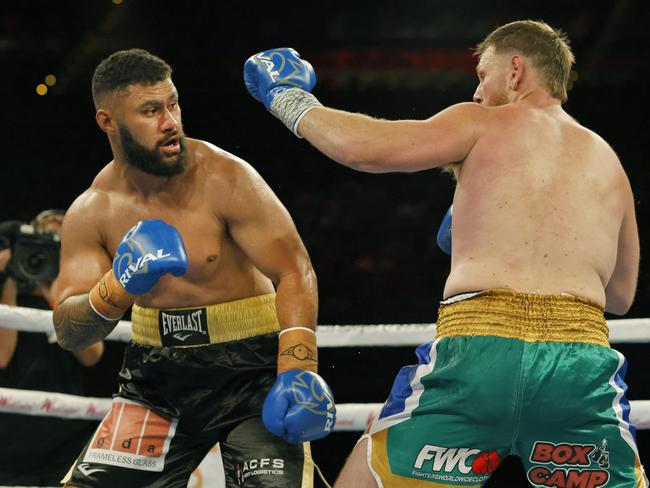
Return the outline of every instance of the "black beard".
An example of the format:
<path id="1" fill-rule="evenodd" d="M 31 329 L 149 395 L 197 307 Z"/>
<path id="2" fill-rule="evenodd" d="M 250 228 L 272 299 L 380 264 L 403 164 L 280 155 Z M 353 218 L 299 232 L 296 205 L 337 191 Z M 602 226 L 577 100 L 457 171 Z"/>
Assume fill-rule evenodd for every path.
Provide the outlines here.
<path id="1" fill-rule="evenodd" d="M 158 142 L 153 150 L 148 149 L 136 141 L 127 127 L 119 123 L 118 128 L 120 136 L 121 147 L 127 164 L 144 172 L 155 176 L 170 177 L 182 173 L 185 169 L 187 165 L 187 155 L 186 151 L 185 138 L 182 133 L 178 135 L 179 141 L 180 151 L 178 155 L 167 157 L 160 153 L 159 148 L 162 144 Z"/>

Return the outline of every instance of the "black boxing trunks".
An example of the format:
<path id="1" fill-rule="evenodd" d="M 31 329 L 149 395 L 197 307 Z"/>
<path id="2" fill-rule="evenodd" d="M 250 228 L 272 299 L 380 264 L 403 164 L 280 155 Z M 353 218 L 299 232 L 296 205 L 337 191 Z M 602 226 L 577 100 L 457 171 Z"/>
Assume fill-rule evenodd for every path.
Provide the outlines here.
<path id="1" fill-rule="evenodd" d="M 227 487 L 284 487 L 311 488 L 313 484 L 313 464 L 308 443 L 292 445 L 268 432 L 263 426 L 260 416 L 264 398 L 275 381 L 277 358 L 277 320 L 274 309 L 275 295 L 271 294 L 202 308 L 165 310 L 133 308 L 133 341 L 126 348 L 123 366 L 119 376 L 119 393 L 114 397 L 112 409 L 102 421 L 63 482 L 77 487 L 186 487 L 191 474 L 214 445 L 220 443 Z M 152 345 L 155 340 L 184 342 L 183 337 L 194 345 Z"/>

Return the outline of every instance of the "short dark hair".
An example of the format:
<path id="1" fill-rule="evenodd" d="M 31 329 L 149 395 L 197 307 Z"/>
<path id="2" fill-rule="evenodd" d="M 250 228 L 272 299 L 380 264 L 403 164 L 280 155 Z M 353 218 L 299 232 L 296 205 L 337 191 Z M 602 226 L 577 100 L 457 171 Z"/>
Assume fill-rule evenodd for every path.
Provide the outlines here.
<path id="1" fill-rule="evenodd" d="M 98 109 L 102 98 L 106 93 L 125 89 L 131 85 L 137 84 L 152 85 L 171 77 L 172 69 L 165 61 L 143 49 L 130 49 L 115 52 L 100 62 L 94 72 L 92 79 L 92 93 L 95 106 Z"/>

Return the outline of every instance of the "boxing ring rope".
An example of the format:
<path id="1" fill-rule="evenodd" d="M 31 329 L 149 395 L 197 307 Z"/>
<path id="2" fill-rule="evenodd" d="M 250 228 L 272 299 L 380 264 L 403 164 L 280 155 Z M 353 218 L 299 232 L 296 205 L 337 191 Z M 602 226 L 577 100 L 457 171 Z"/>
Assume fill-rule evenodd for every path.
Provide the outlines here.
<path id="1" fill-rule="evenodd" d="M 110 409 L 111 399 L 102 398 L 82 397 L 58 393 L 0 388 L 0 412 L 94 420 L 100 420 Z M 435 334 L 435 324 L 384 324 L 380 325 L 345 325 L 319 326 L 317 330 L 319 347 L 379 347 L 416 346 L 433 338 Z M 3 327 L 30 332 L 53 333 L 51 311 L 0 305 L 0 323 Z M 382 404 L 349 403 L 337 405 L 337 416 L 336 431 L 363 431 L 371 419 L 378 414 Z M 612 320 L 608 321 L 611 343 L 650 343 L 650 318 Z M 650 429 L 650 400 L 632 400 L 631 405 L 631 418 L 639 429 Z M 130 322 L 121 320 L 106 340 L 126 342 L 130 340 Z"/>
<path id="2" fill-rule="evenodd" d="M 58 393 L 4 388 L 0 388 L 0 413 L 11 413 L 38 416 L 47 416 L 72 419 L 100 420 L 110 411 L 112 399 L 107 398 L 84 397 Z M 337 419 L 335 431 L 363 431 L 371 420 L 377 415 L 382 407 L 382 403 L 348 403 L 346 404 L 337 404 Z M 631 400 L 631 419 L 636 425 L 638 429 L 650 429 L 650 400 Z"/>
<path id="3" fill-rule="evenodd" d="M 378 325 L 325 325 L 319 326 L 317 331 L 319 347 L 382 347 L 415 346 L 433 339 L 435 332 L 435 324 L 382 324 Z M 2 327 L 14 329 L 21 331 L 53 333 L 52 311 L 4 305 L 0 304 L 0 323 Z M 608 320 L 609 334 L 610 343 L 650 343 L 650 318 L 626 319 Z M 131 336 L 131 323 L 127 321 L 120 321 L 112 332 L 106 339 L 115 341 L 128 342 Z"/>
<path id="4" fill-rule="evenodd" d="M 55 417 L 68 419 L 101 420 L 111 408 L 112 398 L 83 397 L 60 393 L 4 388 L 0 388 L 0 413 Z M 317 333 L 319 347 L 402 347 L 415 346 L 431 340 L 435 335 L 435 324 L 382 324 L 378 325 L 344 325 L 318 326 Z M 55 342 L 51 311 L 4 305 L 0 304 L 0 326 L 21 331 L 47 333 L 50 341 Z M 335 431 L 363 431 L 378 414 L 383 404 L 378 403 L 348 403 L 337 405 L 337 419 Z M 610 343 L 650 343 L 650 318 L 636 319 L 608 320 Z M 202 469 L 208 486 L 223 488 L 223 471 L 219 449 L 216 445 L 193 474 L 187 487 L 198 488 L 204 486 L 195 475 Z M 631 400 L 630 418 L 639 429 L 650 429 L 650 400 Z M 127 321 L 120 321 L 106 340 L 128 342 L 131 336 L 131 324 Z M 0 488 L 39 488 L 35 487 L 1 487 Z"/>
<path id="5" fill-rule="evenodd" d="M 111 409 L 112 398 L 85 397 L 59 393 L 6 388 L 0 388 L 0 413 L 8 413 L 38 416 L 45 416 L 72 419 L 101 420 Z M 378 414 L 382 404 L 378 403 L 360 404 L 337 404 L 337 416 L 336 431 L 363 431 L 371 419 Z M 645 407 L 648 412 L 647 427 L 650 428 L 650 399 Z M 637 408 L 632 401 L 633 408 Z"/>

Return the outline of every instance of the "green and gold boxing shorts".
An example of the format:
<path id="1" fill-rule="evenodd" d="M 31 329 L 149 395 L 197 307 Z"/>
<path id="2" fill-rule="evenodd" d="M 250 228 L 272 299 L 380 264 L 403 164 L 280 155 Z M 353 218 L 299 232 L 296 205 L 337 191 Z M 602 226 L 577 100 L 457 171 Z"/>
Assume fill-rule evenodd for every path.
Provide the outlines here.
<path id="1" fill-rule="evenodd" d="M 482 486 L 506 455 L 514 454 L 521 458 L 529 482 L 536 487 L 573 488 L 640 488 L 648 486 L 636 447 L 635 428 L 630 419 L 625 380 L 626 359 L 610 347 L 602 307 L 575 296 L 523 294 L 508 290 L 491 290 L 453 298 L 441 303 L 436 340 L 417 347 L 418 364 L 402 368 L 378 418 L 369 429 L 368 460 L 371 471 L 381 488 L 414 487 Z"/>

